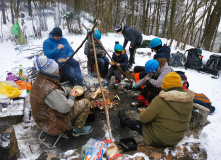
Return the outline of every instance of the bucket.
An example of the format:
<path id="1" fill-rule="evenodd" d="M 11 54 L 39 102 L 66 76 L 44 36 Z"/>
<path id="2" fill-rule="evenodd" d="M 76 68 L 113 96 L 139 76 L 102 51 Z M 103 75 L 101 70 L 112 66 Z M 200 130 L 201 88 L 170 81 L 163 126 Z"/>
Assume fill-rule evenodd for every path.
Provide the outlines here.
<path id="1" fill-rule="evenodd" d="M 120 139 L 120 144 L 119 144 L 121 148 L 123 151 L 123 152 L 136 151 L 137 149 L 137 145 L 136 141 L 132 138 L 128 138 L 124 139 Z"/>

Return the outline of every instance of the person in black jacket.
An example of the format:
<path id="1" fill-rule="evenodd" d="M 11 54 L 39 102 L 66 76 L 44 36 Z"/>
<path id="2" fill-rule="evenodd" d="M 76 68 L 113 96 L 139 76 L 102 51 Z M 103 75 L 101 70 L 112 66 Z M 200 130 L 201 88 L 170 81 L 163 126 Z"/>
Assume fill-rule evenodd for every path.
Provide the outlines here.
<path id="1" fill-rule="evenodd" d="M 116 63 L 116 65 L 112 64 L 113 65 L 109 68 L 106 78 L 107 82 L 109 82 L 111 78 L 111 77 L 114 73 L 115 75 L 116 84 L 120 83 L 121 79 L 121 72 L 117 66 L 119 66 L 124 72 L 126 68 L 128 63 L 128 57 L 124 49 L 123 50 L 123 46 L 119 44 L 116 44 L 114 48 L 115 52 L 113 53 L 112 58 Z"/>
<path id="2" fill-rule="evenodd" d="M 130 54 L 129 65 L 128 63 L 128 68 L 130 68 L 133 66 L 131 65 L 135 63 L 135 55 L 136 49 L 141 43 L 143 38 L 142 37 L 141 33 L 135 29 L 125 24 L 120 24 L 116 25 L 115 31 L 120 34 L 123 34 L 124 38 L 124 42 L 123 47 L 124 50 L 129 40 L 131 42 L 130 45 L 129 50 Z"/>

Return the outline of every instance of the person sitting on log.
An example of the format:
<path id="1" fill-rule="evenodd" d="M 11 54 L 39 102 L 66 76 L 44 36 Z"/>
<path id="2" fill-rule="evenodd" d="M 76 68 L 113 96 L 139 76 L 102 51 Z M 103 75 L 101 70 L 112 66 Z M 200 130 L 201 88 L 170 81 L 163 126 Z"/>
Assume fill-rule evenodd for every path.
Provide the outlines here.
<path id="1" fill-rule="evenodd" d="M 95 45 L 96 53 L 97 55 L 98 67 L 102 78 L 105 78 L 108 71 L 109 61 L 110 60 L 106 57 L 106 53 L 105 52 L 100 45 L 101 44 L 103 46 L 101 42 L 101 34 L 97 29 L 95 33 L 94 31 L 93 34 Z M 91 36 L 89 36 L 88 39 L 85 44 L 84 53 L 87 57 L 88 58 L 89 66 L 91 69 L 91 71 L 95 70 L 93 68 L 95 61 L 94 57 L 94 53 L 92 41 Z"/>
<path id="2" fill-rule="evenodd" d="M 43 46 L 44 55 L 51 59 L 55 60 L 59 65 L 60 68 L 65 62 L 74 52 L 74 51 L 68 42 L 67 39 L 62 37 L 62 31 L 60 27 L 54 27 L 52 31 L 50 31 L 49 36 L 49 38 L 44 41 Z M 72 86 L 73 86 L 77 83 L 79 85 L 84 85 L 83 82 L 83 78 L 80 67 L 79 62 L 77 61 L 73 58 L 71 58 L 69 62 L 60 70 L 60 82 L 69 81 Z"/>
<path id="3" fill-rule="evenodd" d="M 122 76 L 120 69 L 117 67 L 119 67 L 124 71 L 125 71 L 128 63 L 128 57 L 125 50 L 124 50 L 122 45 L 118 44 L 116 44 L 114 48 L 115 52 L 113 53 L 112 58 L 116 63 L 116 65 L 112 62 L 113 63 L 111 67 L 109 68 L 106 78 L 107 83 L 109 83 L 111 78 L 111 76 L 115 74 L 115 84 L 119 84 L 121 81 L 121 74 Z"/>
<path id="4" fill-rule="evenodd" d="M 120 124 L 124 125 L 132 130 L 136 131 L 143 136 L 145 144 L 156 147 L 166 147 L 170 146 L 175 145 L 182 140 L 188 128 L 193 108 L 193 104 L 194 92 L 189 90 L 185 90 L 182 86 L 182 80 L 180 76 L 175 72 L 169 72 L 165 77 L 161 86 L 162 90 L 159 95 L 154 98 L 149 106 L 145 108 L 140 109 L 139 120 L 134 120 L 129 118 L 125 113 L 125 109 L 120 109 L 118 113 L 118 117 L 120 118 Z"/>
<path id="5" fill-rule="evenodd" d="M 132 103 L 132 106 L 137 107 L 143 107 L 143 106 L 147 107 L 151 102 L 159 93 L 161 90 L 161 86 L 164 78 L 168 73 L 173 71 L 171 67 L 169 66 L 168 66 L 166 58 L 161 58 L 156 60 L 154 59 L 147 61 L 145 65 L 145 70 L 147 74 L 144 78 L 134 84 L 133 83 L 133 88 L 138 88 L 143 85 L 145 85 L 145 86 L 142 90 L 140 95 L 138 97 L 138 101 Z"/>
<path id="6" fill-rule="evenodd" d="M 37 77 L 34 82 L 30 94 L 30 101 L 32 112 L 33 118 L 35 122 L 43 131 L 52 136 L 59 135 L 65 132 L 65 131 L 72 130 L 72 135 L 77 136 L 89 134 L 92 130 L 92 126 L 84 126 L 89 113 L 90 108 L 88 99 L 84 99 L 78 100 L 75 98 L 79 95 L 78 91 L 70 91 L 69 93 L 63 88 L 58 80 L 59 78 L 59 70 L 58 65 L 53 59 L 49 59 L 45 56 L 37 56 L 34 62 L 36 67 L 39 72 Z"/>

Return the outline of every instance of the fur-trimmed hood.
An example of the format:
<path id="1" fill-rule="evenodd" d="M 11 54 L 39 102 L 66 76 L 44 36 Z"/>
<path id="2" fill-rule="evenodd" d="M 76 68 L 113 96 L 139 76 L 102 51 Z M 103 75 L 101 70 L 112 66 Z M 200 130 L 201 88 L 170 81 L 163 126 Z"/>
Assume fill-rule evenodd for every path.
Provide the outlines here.
<path id="1" fill-rule="evenodd" d="M 194 92 L 190 90 L 187 90 L 183 91 L 179 89 L 175 89 L 173 90 L 165 91 L 161 91 L 159 95 L 159 97 L 160 97 L 166 101 L 167 101 L 168 105 L 169 105 L 175 110 L 179 113 L 182 114 L 189 114 L 189 113 L 192 108 L 190 108 L 186 107 L 186 103 L 189 103 L 193 101 L 194 96 Z M 180 104 L 177 104 L 178 103 Z"/>

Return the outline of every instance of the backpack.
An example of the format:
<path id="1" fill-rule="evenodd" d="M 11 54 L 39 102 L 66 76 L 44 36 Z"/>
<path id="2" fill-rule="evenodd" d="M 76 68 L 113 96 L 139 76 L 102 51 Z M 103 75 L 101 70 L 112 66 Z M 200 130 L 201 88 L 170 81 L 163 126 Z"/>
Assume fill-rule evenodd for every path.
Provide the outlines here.
<path id="1" fill-rule="evenodd" d="M 195 93 L 194 97 L 193 102 L 203 106 L 209 109 L 210 111 L 210 113 L 208 114 L 210 114 L 214 113 L 215 109 L 214 105 L 213 107 L 211 101 L 209 99 L 205 94 L 201 93 L 202 94 L 196 93 Z"/>
<path id="2" fill-rule="evenodd" d="M 187 68 L 199 70 L 201 68 L 202 64 L 202 50 L 199 48 L 192 48 L 188 50 L 186 50 L 185 54 L 184 52 L 184 57 L 186 57 L 185 55 L 187 52 L 187 56 L 186 61 L 184 59 L 185 64 L 184 65 L 186 70 Z"/>
<path id="3" fill-rule="evenodd" d="M 138 48 L 150 48 L 150 40 L 143 40 Z"/>
<path id="4" fill-rule="evenodd" d="M 198 71 L 201 71 L 212 74 L 212 75 L 220 77 L 219 76 L 219 70 L 221 70 L 221 57 L 220 55 L 212 54 L 214 55 L 210 55 L 210 57 L 207 61 L 206 65 Z"/>
<path id="5" fill-rule="evenodd" d="M 182 60 L 183 58 L 183 54 L 178 51 L 178 52 L 172 54 L 171 60 L 170 61 L 170 65 L 174 67 L 183 67 Z"/>
<path id="6" fill-rule="evenodd" d="M 179 74 L 182 80 L 182 84 L 184 89 L 185 90 L 189 88 L 189 82 L 187 80 L 187 76 L 186 78 L 185 72 L 181 71 L 174 71 L 178 74 Z"/>

